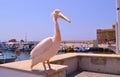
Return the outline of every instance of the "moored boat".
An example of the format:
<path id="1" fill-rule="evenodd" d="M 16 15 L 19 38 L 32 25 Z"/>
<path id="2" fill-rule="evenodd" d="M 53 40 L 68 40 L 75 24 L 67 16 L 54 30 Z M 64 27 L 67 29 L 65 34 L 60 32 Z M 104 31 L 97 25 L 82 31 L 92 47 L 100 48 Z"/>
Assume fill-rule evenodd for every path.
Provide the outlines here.
<path id="1" fill-rule="evenodd" d="M 17 57 L 16 56 L 6 57 L 5 58 L 4 53 L 3 55 L 1 51 L 0 53 L 0 64 L 6 63 L 13 62 L 15 61 Z"/>

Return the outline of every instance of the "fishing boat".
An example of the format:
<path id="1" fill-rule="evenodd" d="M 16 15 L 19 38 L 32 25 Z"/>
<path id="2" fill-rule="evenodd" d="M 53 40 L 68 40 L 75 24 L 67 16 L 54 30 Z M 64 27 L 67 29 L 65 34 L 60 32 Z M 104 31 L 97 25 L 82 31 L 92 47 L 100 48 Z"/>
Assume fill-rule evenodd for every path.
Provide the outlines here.
<path id="1" fill-rule="evenodd" d="M 16 56 L 6 57 L 4 55 L 0 50 L 0 64 L 6 63 L 13 62 L 15 61 L 17 57 Z"/>

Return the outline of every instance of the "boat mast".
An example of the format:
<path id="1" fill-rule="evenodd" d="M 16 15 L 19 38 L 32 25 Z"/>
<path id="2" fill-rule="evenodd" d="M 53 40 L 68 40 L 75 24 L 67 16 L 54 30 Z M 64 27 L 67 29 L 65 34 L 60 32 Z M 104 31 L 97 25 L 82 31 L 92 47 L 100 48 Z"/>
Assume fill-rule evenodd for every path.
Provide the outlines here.
<path id="1" fill-rule="evenodd" d="M 27 33 L 25 33 L 25 43 L 27 43 Z"/>

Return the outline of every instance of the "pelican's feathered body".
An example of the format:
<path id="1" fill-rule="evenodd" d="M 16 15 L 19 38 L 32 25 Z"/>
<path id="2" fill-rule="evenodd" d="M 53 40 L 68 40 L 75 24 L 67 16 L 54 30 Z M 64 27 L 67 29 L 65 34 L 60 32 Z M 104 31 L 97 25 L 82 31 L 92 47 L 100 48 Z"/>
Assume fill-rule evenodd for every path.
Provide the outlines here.
<path id="1" fill-rule="evenodd" d="M 46 70 L 45 62 L 46 60 L 50 69 L 51 69 L 49 62 L 49 59 L 55 55 L 56 55 L 56 54 L 58 51 L 60 45 L 61 39 L 61 37 L 59 27 L 57 20 L 59 18 L 61 18 L 69 22 L 71 21 L 61 13 L 60 14 L 60 10 L 56 9 L 58 10 L 56 10 L 52 13 L 53 17 L 54 24 L 55 28 L 55 32 L 53 36 L 54 37 L 49 37 L 43 40 L 37 44 L 31 52 L 32 63 L 31 68 L 33 68 L 33 66 L 34 66 L 40 62 L 44 62 L 43 63 L 45 70 Z"/>
<path id="2" fill-rule="evenodd" d="M 32 64 L 35 65 L 39 63 L 39 62 L 43 62 L 47 60 L 56 54 L 58 49 L 59 49 L 59 47 L 60 43 L 53 39 L 55 37 L 50 37 L 48 38 L 47 38 L 43 40 L 33 49 L 31 53 L 32 55 L 31 54 L 32 60 Z"/>

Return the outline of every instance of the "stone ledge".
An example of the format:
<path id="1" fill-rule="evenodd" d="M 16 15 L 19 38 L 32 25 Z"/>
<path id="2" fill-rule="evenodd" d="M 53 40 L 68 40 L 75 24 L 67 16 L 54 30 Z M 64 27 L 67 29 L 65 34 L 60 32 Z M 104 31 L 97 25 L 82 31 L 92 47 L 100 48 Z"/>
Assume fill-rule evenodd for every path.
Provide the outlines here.
<path id="1" fill-rule="evenodd" d="M 45 77 L 49 77 L 50 76 L 61 72 L 66 70 L 67 68 L 68 67 L 64 65 L 60 65 L 56 64 L 58 65 L 54 64 L 51 64 L 52 69 L 50 70 L 44 71 L 43 65 L 44 64 L 40 63 L 37 65 L 31 70 L 30 66 L 31 64 L 31 60 L 27 60 L 23 61 L 15 62 L 3 64 L 0 65 L 0 68 L 4 69 L 8 69 L 17 71 L 24 72 L 28 73 L 33 74 L 41 75 Z"/>
<path id="2" fill-rule="evenodd" d="M 116 54 L 88 54 L 82 53 L 77 56 L 84 57 L 94 57 L 107 58 L 116 58 L 120 59 L 120 55 Z"/>
<path id="3" fill-rule="evenodd" d="M 50 59 L 52 60 L 49 61 L 53 62 L 51 61 L 57 61 L 61 60 L 65 59 L 63 60 L 75 57 L 94 57 L 107 58 L 115 58 L 120 59 L 120 55 L 116 54 L 98 54 L 86 53 L 88 54 L 84 53 L 67 53 L 65 54 L 57 55 Z"/>
<path id="4" fill-rule="evenodd" d="M 76 57 L 80 54 L 76 53 L 65 53 L 67 54 L 63 54 L 57 55 L 50 59 L 51 62 L 55 61 L 59 61 L 65 59 L 63 60 Z"/>

